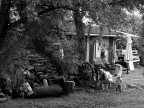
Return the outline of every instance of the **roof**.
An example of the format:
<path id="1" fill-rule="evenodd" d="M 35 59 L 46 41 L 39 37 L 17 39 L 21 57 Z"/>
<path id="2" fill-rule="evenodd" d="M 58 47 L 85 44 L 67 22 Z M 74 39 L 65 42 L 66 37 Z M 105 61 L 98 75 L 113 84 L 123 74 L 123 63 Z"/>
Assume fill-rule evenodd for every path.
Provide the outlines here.
<path id="1" fill-rule="evenodd" d="M 112 34 L 102 34 L 102 36 L 107 37 L 116 37 L 118 35 L 114 34 L 116 35 Z M 100 34 L 97 33 L 93 34 L 95 33 L 91 34 L 93 33 L 89 34 L 89 36 L 94 37 L 96 37 L 100 35 Z M 76 33 L 68 32 L 65 34 L 70 35 L 76 35 Z M 85 36 L 88 36 L 88 33 L 85 33 Z"/>
<path id="2" fill-rule="evenodd" d="M 100 27 L 96 26 L 92 26 L 89 36 L 93 36 L 91 37 L 95 36 L 99 36 L 102 32 L 102 36 L 107 37 L 116 37 L 118 33 L 107 28 L 105 28 L 101 29 Z M 65 33 L 68 35 L 76 35 L 76 32 L 75 27 L 71 27 L 71 29 L 67 32 Z M 85 36 L 88 36 L 88 29 L 90 28 L 86 27 L 85 30 Z"/>
<path id="3" fill-rule="evenodd" d="M 126 37 L 128 35 L 132 37 L 139 37 L 139 36 L 131 34 L 124 32 L 112 30 L 109 28 L 103 27 L 105 28 L 99 28 L 101 27 L 94 25 L 96 26 L 92 26 L 90 32 L 89 36 L 93 37 L 96 37 L 100 35 L 101 33 L 103 37 Z M 65 33 L 68 35 L 76 35 L 76 30 L 74 26 L 72 26 L 70 30 L 67 32 Z M 85 36 L 88 36 L 88 33 L 89 29 L 87 26 L 85 29 Z"/>
<path id="4" fill-rule="evenodd" d="M 91 29 L 90 34 L 99 34 L 97 35 L 102 34 L 104 36 L 110 35 L 111 36 L 115 35 L 115 37 L 118 33 L 114 31 L 113 31 L 109 28 L 96 26 L 92 26 Z M 88 27 L 85 29 L 85 33 L 88 33 L 89 29 L 88 31 L 89 28 Z"/>
<path id="5" fill-rule="evenodd" d="M 118 33 L 122 34 L 123 37 L 128 37 L 126 36 L 135 37 L 140 37 L 140 36 L 128 33 L 120 31 L 115 31 Z"/>

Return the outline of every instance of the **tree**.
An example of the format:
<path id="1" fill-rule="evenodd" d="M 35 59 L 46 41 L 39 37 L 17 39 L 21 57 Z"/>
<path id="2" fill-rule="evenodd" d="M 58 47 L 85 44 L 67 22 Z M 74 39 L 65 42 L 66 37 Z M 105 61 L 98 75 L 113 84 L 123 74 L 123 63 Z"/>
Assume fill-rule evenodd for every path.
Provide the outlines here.
<path id="1" fill-rule="evenodd" d="M 67 12 L 65 11 L 70 10 L 73 12 L 73 17 L 76 27 L 76 29 L 78 48 L 79 49 L 83 43 L 84 37 L 84 25 L 82 21 L 84 17 L 85 16 L 86 16 L 94 20 L 95 23 L 102 26 L 111 26 L 115 28 L 122 22 L 126 21 L 122 18 L 126 16 L 122 10 L 124 8 L 126 8 L 130 10 L 134 8 L 135 7 L 142 10 L 143 1 L 141 0 L 136 0 L 138 1 L 132 0 L 60 0 L 62 1 L 56 0 L 34 0 L 36 1 L 30 0 L 1 0 L 0 13 L 0 17 L 1 21 L 0 26 L 0 38 L 1 44 L 0 42 L 1 49 L 2 47 L 8 30 L 12 29 L 16 29 L 16 27 L 20 27 L 21 24 L 23 24 L 24 29 L 27 23 L 30 22 L 37 20 L 37 19 L 45 14 L 49 16 L 53 15 L 50 13 L 59 11 L 63 12 Z M 10 17 L 10 15 L 14 10 L 18 13 L 16 20 L 12 20 L 13 17 Z M 83 49 L 82 51 L 81 49 L 79 53 L 83 53 Z"/>
<path id="2" fill-rule="evenodd" d="M 1 43 L 0 44 L 0 48 L 1 48 L 4 42 L 6 35 L 8 26 L 10 19 L 9 21 L 10 8 L 11 4 L 11 0 L 2 0 L 1 2 L 1 6 L 0 9 L 1 7 L 0 12 L 0 21 L 1 19 L 0 26 L 0 39 Z"/>

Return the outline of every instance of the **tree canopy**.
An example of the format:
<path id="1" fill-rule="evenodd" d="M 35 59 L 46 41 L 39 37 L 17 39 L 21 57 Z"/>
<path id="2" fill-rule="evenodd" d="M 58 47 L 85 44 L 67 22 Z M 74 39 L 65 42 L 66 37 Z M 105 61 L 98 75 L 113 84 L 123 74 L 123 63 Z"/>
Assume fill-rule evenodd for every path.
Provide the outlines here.
<path id="1" fill-rule="evenodd" d="M 0 49 L 2 54 L 2 49 L 9 49 L 7 48 L 3 48 L 7 46 L 12 46 L 17 45 L 13 43 L 17 40 L 16 42 L 20 42 L 18 46 L 23 43 L 24 46 L 25 44 L 24 39 L 27 43 L 27 39 L 30 39 L 38 49 L 43 49 L 43 46 L 45 46 L 45 40 L 50 40 L 54 38 L 58 39 L 62 39 L 65 40 L 64 35 L 67 29 L 64 29 L 70 24 L 74 24 L 75 26 L 76 32 L 75 41 L 69 42 L 64 42 L 67 43 L 71 43 L 73 47 L 75 44 L 75 49 L 77 50 L 78 54 L 84 54 L 85 45 L 84 38 L 84 30 L 87 25 L 83 24 L 83 19 L 87 17 L 88 18 L 93 22 L 90 23 L 96 24 L 102 27 L 107 27 L 111 29 L 119 29 L 123 30 L 127 27 L 131 26 L 132 30 L 130 31 L 135 30 L 136 34 L 140 28 L 139 25 L 135 19 L 137 18 L 128 17 L 124 9 L 126 9 L 129 11 L 133 10 L 133 9 L 137 8 L 140 12 L 142 14 L 144 13 L 143 4 L 144 6 L 144 1 L 142 0 L 0 0 Z M 84 55 L 83 55 L 78 58 L 79 59 L 83 59 Z M 36 43 L 38 42 L 42 45 L 38 46 Z M 13 47 L 13 51 L 14 49 L 18 47 Z M 6 44 L 11 44 L 12 45 L 8 45 Z"/>

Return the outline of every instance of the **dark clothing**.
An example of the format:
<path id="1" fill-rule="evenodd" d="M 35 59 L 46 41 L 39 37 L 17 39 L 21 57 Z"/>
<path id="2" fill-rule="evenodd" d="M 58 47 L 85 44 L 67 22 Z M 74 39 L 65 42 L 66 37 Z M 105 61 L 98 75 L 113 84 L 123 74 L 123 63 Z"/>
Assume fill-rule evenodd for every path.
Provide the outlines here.
<path id="1" fill-rule="evenodd" d="M 94 65 L 94 69 L 96 76 L 96 81 L 100 80 L 99 79 L 99 66 L 98 65 Z"/>
<path id="2" fill-rule="evenodd" d="M 116 91 L 121 92 L 121 85 L 117 85 L 116 90 Z"/>
<path id="3" fill-rule="evenodd" d="M 4 78 L 0 77 L 0 88 L 2 89 L 6 87 L 7 83 L 6 82 L 6 78 Z"/>
<path id="4" fill-rule="evenodd" d="M 101 74 L 99 80 L 101 81 L 105 81 L 106 79 L 105 74 Z"/>
<path id="5" fill-rule="evenodd" d="M 0 77 L 0 88 L 2 93 L 9 95 L 11 95 L 11 93 L 7 88 L 6 90 L 7 84 L 7 79 L 5 78 Z"/>

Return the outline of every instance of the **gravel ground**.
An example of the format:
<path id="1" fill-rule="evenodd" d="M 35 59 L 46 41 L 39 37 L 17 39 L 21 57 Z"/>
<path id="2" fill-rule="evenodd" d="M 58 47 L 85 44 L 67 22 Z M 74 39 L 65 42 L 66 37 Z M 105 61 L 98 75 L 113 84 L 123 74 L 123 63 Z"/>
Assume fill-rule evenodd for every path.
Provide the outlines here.
<path id="1" fill-rule="evenodd" d="M 103 91 L 99 92 L 97 91 L 91 90 L 88 92 L 84 91 L 84 90 L 77 92 L 74 93 L 67 96 L 58 97 L 52 98 L 53 97 L 49 98 L 33 99 L 22 99 L 8 100 L 8 101 L 4 103 L 0 103 L 0 108 L 143 108 L 144 106 L 144 89 L 141 87 L 144 87 L 143 72 L 144 68 L 140 67 L 139 68 L 134 71 L 136 72 L 130 72 L 130 74 L 124 74 L 123 77 L 123 86 L 126 85 L 122 93 L 117 93 L 113 91 L 109 92 L 110 91 Z"/>

